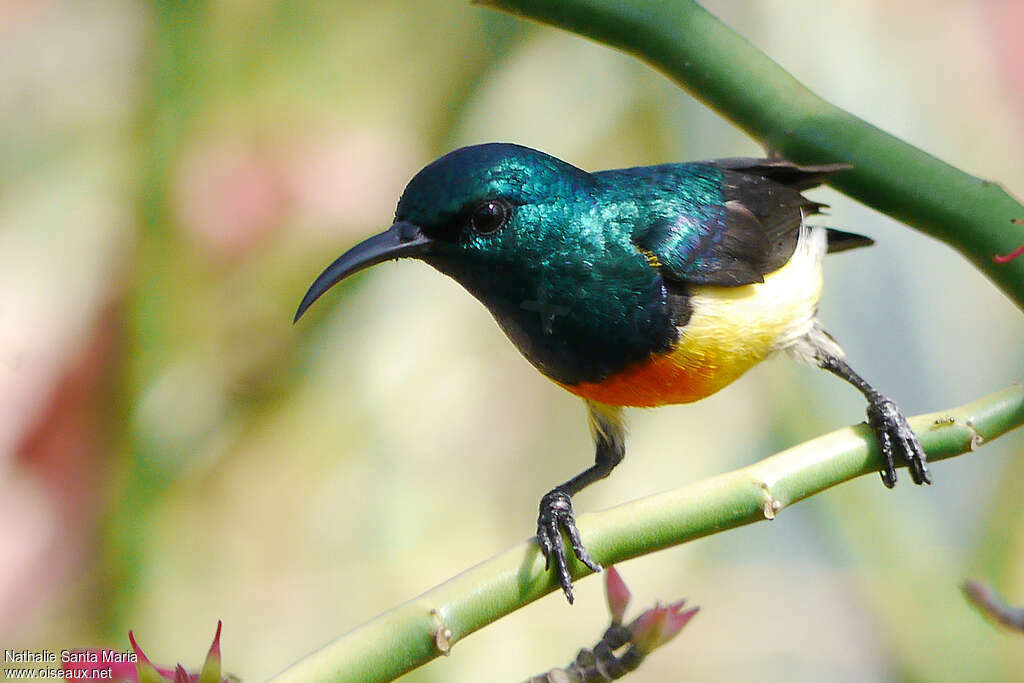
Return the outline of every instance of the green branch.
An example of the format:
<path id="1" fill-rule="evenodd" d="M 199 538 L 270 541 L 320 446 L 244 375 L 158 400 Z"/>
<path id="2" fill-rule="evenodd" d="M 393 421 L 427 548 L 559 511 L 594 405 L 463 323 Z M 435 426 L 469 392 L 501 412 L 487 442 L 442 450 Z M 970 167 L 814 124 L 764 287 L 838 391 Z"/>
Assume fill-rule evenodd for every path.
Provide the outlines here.
<path id="1" fill-rule="evenodd" d="M 599 513 L 579 515 L 578 522 L 585 544 L 595 558 L 606 566 L 721 531 L 774 517 L 786 506 L 845 481 L 867 474 L 875 476 L 881 464 L 874 436 L 864 424 L 835 431 L 782 452 L 753 465 L 674 490 L 638 500 Z M 551 573 L 545 570 L 535 539 L 530 539 L 360 626 L 297 663 L 280 675 L 276 681 L 341 680 L 388 681 L 448 652 L 453 644 L 475 631 L 558 588 Z M 1024 385 L 1014 385 L 963 407 L 910 419 L 931 462 L 967 452 L 1024 423 Z M 572 574 L 578 578 L 590 572 L 576 562 Z"/>
<path id="2" fill-rule="evenodd" d="M 1000 264 L 993 257 L 1010 253 L 1024 241 L 1024 228 L 1011 223 L 1015 219 L 1024 219 L 1024 207 L 998 184 L 971 176 L 902 141 L 818 97 L 767 56 L 692 0 L 629 0 L 477 0 L 482 4 L 572 31 L 635 55 L 672 78 L 675 82 L 752 136 L 768 149 L 803 163 L 844 161 L 853 165 L 853 170 L 835 175 L 828 183 L 849 196 L 951 245 L 989 276 L 1018 306 L 1024 308 L 1024 257 Z"/>

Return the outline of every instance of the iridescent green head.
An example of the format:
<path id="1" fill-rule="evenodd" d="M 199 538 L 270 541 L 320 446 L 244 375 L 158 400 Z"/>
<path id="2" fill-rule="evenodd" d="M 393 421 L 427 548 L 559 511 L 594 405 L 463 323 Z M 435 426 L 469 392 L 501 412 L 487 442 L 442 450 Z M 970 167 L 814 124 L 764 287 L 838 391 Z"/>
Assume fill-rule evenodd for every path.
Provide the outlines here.
<path id="1" fill-rule="evenodd" d="M 340 280 L 358 271 L 386 260 L 404 257 L 416 257 L 440 265 L 454 266 L 457 260 L 469 268 L 521 261 L 536 231 L 558 227 L 548 219 L 552 210 L 557 212 L 590 178 L 589 174 L 544 153 L 514 144 L 491 143 L 458 149 L 438 159 L 424 168 L 410 181 L 399 202 L 392 228 L 352 248 L 329 266 L 308 291 L 296 314 L 296 321 L 317 298 Z"/>
<path id="2" fill-rule="evenodd" d="M 590 174 L 547 154 L 518 145 L 503 143 L 490 143 L 458 149 L 436 160 L 417 173 L 407 186 L 398 204 L 395 220 L 412 222 L 435 234 L 439 239 L 453 239 L 461 236 L 465 242 L 477 236 L 492 236 L 508 224 L 496 220 L 502 215 L 509 219 L 512 234 L 528 229 L 524 221 L 528 216 L 518 216 L 517 208 L 524 206 L 542 206 L 567 199 L 591 180 Z M 493 203 L 505 206 L 496 209 Z"/>
<path id="3" fill-rule="evenodd" d="M 548 376 L 566 383 L 598 379 L 663 345 L 674 335 L 664 282 L 631 240 L 637 206 L 629 197 L 610 192 L 591 174 L 541 152 L 513 144 L 493 143 L 457 149 L 428 165 L 411 180 L 400 199 L 392 227 L 349 250 L 326 269 L 310 288 L 297 311 L 296 320 L 316 299 L 342 278 L 382 261 L 404 257 L 417 257 L 452 277 L 489 308 L 504 331 L 530 361 Z"/>

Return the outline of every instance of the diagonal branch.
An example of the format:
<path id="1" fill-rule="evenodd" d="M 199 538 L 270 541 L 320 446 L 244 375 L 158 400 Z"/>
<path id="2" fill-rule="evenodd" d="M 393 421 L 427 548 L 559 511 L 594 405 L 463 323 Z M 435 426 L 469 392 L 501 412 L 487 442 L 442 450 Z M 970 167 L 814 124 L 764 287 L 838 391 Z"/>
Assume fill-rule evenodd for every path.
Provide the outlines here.
<path id="1" fill-rule="evenodd" d="M 481 4 L 569 30 L 633 54 L 662 72 L 774 152 L 801 163 L 848 162 L 854 169 L 830 177 L 827 182 L 842 192 L 951 245 L 991 278 L 1018 306 L 1024 308 L 1024 257 L 1004 260 L 995 257 L 1011 255 L 1024 240 L 1024 229 L 1013 222 L 1024 218 L 1024 207 L 998 184 L 969 175 L 850 114 L 817 96 L 771 59 L 692 0 L 560 0 L 476 0 Z"/>
<path id="2" fill-rule="evenodd" d="M 673 490 L 638 500 L 599 513 L 579 515 L 578 522 L 588 549 L 605 566 L 738 526 L 773 518 L 788 505 L 858 476 L 876 473 L 881 464 L 874 438 L 866 424 L 838 430 L 782 452 L 753 465 Z M 277 681 L 337 680 L 388 681 L 449 651 L 452 645 L 473 632 L 558 588 L 555 579 L 545 569 L 535 539 L 529 539 L 349 632 L 300 661 L 278 676 Z M 969 452 L 1024 422 L 1024 385 L 1015 385 L 958 408 L 910 419 L 931 462 Z M 573 560 L 573 576 L 579 578 L 590 572 Z"/>

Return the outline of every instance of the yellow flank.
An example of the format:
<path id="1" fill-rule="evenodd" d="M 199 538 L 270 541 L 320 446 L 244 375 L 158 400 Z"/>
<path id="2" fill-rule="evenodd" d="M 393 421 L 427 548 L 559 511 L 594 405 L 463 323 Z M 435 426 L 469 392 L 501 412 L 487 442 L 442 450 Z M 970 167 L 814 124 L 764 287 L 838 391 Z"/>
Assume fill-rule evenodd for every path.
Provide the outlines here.
<path id="1" fill-rule="evenodd" d="M 563 385 L 567 390 L 584 398 L 606 404 L 644 407 L 696 401 L 722 389 L 771 353 L 791 346 L 811 330 L 822 287 L 821 261 L 826 249 L 826 231 L 820 228 L 802 228 L 799 242 L 792 258 L 781 268 L 765 276 L 764 282 L 735 287 L 697 286 L 691 288 L 692 314 L 687 324 L 680 329 L 680 336 L 675 349 L 640 362 L 600 382 Z"/>

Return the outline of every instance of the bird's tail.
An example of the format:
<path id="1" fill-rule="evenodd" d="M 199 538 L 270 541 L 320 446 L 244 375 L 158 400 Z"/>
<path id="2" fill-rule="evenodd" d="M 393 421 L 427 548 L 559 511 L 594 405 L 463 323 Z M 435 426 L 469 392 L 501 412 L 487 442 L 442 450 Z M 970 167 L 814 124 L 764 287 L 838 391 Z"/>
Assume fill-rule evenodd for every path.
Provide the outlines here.
<path id="1" fill-rule="evenodd" d="M 856 248 L 870 246 L 874 244 L 874 240 L 869 237 L 832 228 L 826 228 L 827 232 L 827 249 L 828 253 L 834 253 Z"/>

